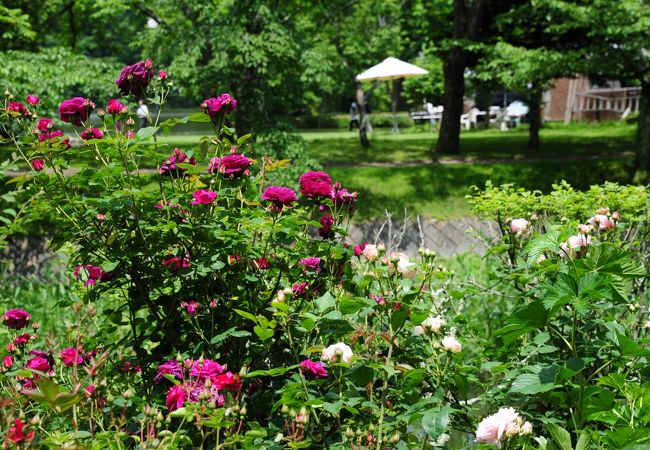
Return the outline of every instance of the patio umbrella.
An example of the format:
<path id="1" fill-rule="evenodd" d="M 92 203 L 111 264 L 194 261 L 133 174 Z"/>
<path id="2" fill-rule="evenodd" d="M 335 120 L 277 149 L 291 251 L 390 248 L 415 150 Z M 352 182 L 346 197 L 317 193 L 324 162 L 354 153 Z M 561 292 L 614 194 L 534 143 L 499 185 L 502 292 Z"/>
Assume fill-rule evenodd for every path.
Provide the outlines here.
<path id="1" fill-rule="evenodd" d="M 409 77 L 428 74 L 428 71 L 412 64 L 405 62 L 393 57 L 389 57 L 380 63 L 368 69 L 356 77 L 357 81 L 374 80 L 394 80 Z M 397 123 L 396 113 L 397 103 L 395 96 L 395 90 L 393 86 L 393 100 L 392 104 L 393 120 L 393 132 L 398 133 L 399 129 Z"/>

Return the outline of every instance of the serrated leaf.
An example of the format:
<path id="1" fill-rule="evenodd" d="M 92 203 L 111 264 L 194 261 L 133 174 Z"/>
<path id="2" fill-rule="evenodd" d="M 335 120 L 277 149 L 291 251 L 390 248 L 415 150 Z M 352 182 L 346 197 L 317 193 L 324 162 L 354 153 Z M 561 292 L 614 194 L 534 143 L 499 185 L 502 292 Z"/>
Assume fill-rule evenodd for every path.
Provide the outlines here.
<path id="1" fill-rule="evenodd" d="M 555 386 L 553 382 L 547 383 L 543 383 L 540 379 L 540 375 L 536 374 L 522 374 L 517 376 L 513 382 L 509 392 L 514 393 L 520 393 L 526 395 L 530 395 L 545 392 L 552 390 Z"/>
<path id="2" fill-rule="evenodd" d="M 453 411 L 453 409 L 445 405 L 444 407 L 431 409 L 425 412 L 420 421 L 425 432 L 435 439 L 437 439 L 441 434 L 445 432 L 449 422 L 449 416 Z"/>
<path id="3" fill-rule="evenodd" d="M 270 338 L 274 335 L 274 330 L 266 328 L 263 328 L 258 325 L 255 325 L 253 331 L 254 329 L 255 334 L 263 341 L 264 341 Z"/>

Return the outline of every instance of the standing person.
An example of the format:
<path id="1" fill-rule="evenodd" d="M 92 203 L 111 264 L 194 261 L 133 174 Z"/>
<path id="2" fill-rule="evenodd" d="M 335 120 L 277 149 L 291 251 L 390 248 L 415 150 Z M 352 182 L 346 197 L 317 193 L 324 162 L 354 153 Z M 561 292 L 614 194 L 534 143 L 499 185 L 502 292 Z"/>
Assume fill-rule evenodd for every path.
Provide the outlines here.
<path id="1" fill-rule="evenodd" d="M 149 126 L 149 111 L 144 99 L 140 99 L 138 103 L 138 107 L 136 113 L 139 120 L 138 129 L 140 129 Z"/>
<path id="2" fill-rule="evenodd" d="M 352 101 L 349 111 L 350 114 L 349 131 L 352 131 L 353 127 L 359 128 L 359 109 L 357 103 L 354 101 Z"/>
<path id="3" fill-rule="evenodd" d="M 375 82 L 373 86 L 369 91 L 364 94 L 364 109 L 365 115 L 364 120 L 367 121 L 366 125 L 368 133 L 372 133 L 373 129 L 370 121 L 371 111 L 369 101 L 373 91 L 379 83 Z"/>

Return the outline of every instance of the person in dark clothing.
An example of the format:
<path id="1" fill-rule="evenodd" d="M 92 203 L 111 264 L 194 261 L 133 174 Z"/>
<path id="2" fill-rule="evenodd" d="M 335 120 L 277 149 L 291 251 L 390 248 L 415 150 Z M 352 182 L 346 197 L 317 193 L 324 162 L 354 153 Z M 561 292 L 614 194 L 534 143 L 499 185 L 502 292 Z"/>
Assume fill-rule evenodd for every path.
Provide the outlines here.
<path id="1" fill-rule="evenodd" d="M 350 111 L 349 109 L 350 116 L 349 127 L 349 131 L 352 131 L 353 127 L 359 128 L 359 109 L 357 104 L 354 100 L 350 106 Z"/>

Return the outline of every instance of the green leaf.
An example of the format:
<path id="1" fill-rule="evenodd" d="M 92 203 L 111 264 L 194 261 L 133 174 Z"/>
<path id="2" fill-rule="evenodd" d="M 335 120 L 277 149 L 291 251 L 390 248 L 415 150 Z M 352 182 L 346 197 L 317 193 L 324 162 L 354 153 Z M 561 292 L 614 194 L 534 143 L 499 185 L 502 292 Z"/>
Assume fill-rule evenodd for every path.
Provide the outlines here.
<path id="1" fill-rule="evenodd" d="M 244 143 L 249 140 L 252 136 L 253 135 L 249 133 L 242 136 L 237 139 L 237 144 L 240 145 Z"/>
<path id="2" fill-rule="evenodd" d="M 571 450 L 573 449 L 569 432 L 563 428 L 553 423 L 548 423 L 547 428 L 553 440 L 560 449 L 561 450 Z"/>
<path id="3" fill-rule="evenodd" d="M 39 389 L 48 401 L 52 403 L 61 390 L 58 385 L 52 381 L 46 378 L 40 378 L 36 383 Z"/>
<path id="4" fill-rule="evenodd" d="M 576 446 L 575 450 L 588 450 L 590 442 L 591 442 L 591 432 L 588 430 L 584 430 L 581 434 L 576 445 Z"/>
<path id="5" fill-rule="evenodd" d="M 344 298 L 339 303 L 338 307 L 340 312 L 345 315 L 349 314 L 353 314 L 363 308 L 364 304 L 358 301 L 350 299 Z"/>
<path id="6" fill-rule="evenodd" d="M 645 357 L 650 357 L 650 348 L 645 348 L 640 345 L 636 342 L 632 340 L 621 334 L 617 334 L 619 345 L 620 351 L 622 356 Z"/>
<path id="7" fill-rule="evenodd" d="M 327 291 L 324 295 L 315 300 L 315 302 L 320 312 L 322 313 L 334 307 L 336 303 L 335 298 Z"/>
<path id="8" fill-rule="evenodd" d="M 393 312 L 391 319 L 391 324 L 392 328 L 394 331 L 400 329 L 404 324 L 406 320 L 407 314 L 407 310 L 408 309 L 404 308 L 400 310 L 398 310 Z"/>
<path id="9" fill-rule="evenodd" d="M 446 429 L 449 422 L 449 416 L 453 411 L 453 409 L 445 405 L 444 407 L 431 409 L 425 412 L 421 420 L 422 426 L 426 433 L 430 435 L 432 438 L 437 439 Z"/>
<path id="10" fill-rule="evenodd" d="M 236 309 L 234 309 L 235 312 L 241 316 L 252 321 L 256 323 L 258 322 L 257 317 L 250 313 L 242 310 Z"/>
<path id="11" fill-rule="evenodd" d="M 555 386 L 553 382 L 542 382 L 542 376 L 539 374 L 522 374 L 517 376 L 513 382 L 510 391 L 512 393 L 520 393 L 526 395 L 530 395 L 545 392 L 552 390 Z"/>
<path id="12" fill-rule="evenodd" d="M 266 328 L 263 328 L 258 325 L 254 326 L 254 331 L 259 338 L 263 341 L 264 341 L 270 338 L 274 335 L 274 330 Z"/>
<path id="13" fill-rule="evenodd" d="M 642 277 L 647 275 L 641 263 L 635 260 L 630 252 L 617 248 L 612 243 L 602 243 L 601 245 L 595 246 L 590 253 L 589 257 L 576 261 L 576 270 L 579 272 L 597 272 L 603 274 L 613 275 L 624 278 L 635 278 Z"/>
<path id="14" fill-rule="evenodd" d="M 524 251 L 528 254 L 527 263 L 529 267 L 537 263 L 538 258 L 546 251 L 553 253 L 558 253 L 561 241 L 562 241 L 560 232 L 553 229 L 550 229 L 545 233 L 538 236 L 530 240 Z"/>
<path id="15" fill-rule="evenodd" d="M 534 301 L 519 308 L 513 312 L 511 316 L 506 318 L 508 325 L 496 331 L 496 334 L 501 336 L 505 345 L 509 345 L 513 342 L 520 336 L 525 334 L 530 331 L 541 328 L 547 323 L 548 313 L 540 301 Z"/>
<path id="16" fill-rule="evenodd" d="M 77 393 L 61 392 L 56 395 L 56 396 L 52 403 L 56 411 L 60 413 L 66 411 L 77 403 L 81 400 L 81 396 Z"/>
<path id="17" fill-rule="evenodd" d="M 146 140 L 154 135 L 155 135 L 158 130 L 158 127 L 145 127 L 138 130 L 137 135 L 138 139 L 144 141 L 142 140 Z"/>
<path id="18" fill-rule="evenodd" d="M 193 113 L 188 116 L 188 121 L 198 123 L 203 123 L 210 122 L 211 120 L 209 115 L 205 113 Z"/>
<path id="19" fill-rule="evenodd" d="M 226 331 L 215 336 L 211 340 L 211 344 L 215 344 L 215 345 L 220 343 L 227 338 L 231 336 L 236 337 L 246 337 L 251 335 L 250 332 L 242 330 L 237 330 L 236 327 L 232 327 Z"/>
<path id="20" fill-rule="evenodd" d="M 404 373 L 402 383 L 402 391 L 408 391 L 418 386 L 423 382 L 426 370 L 422 368 L 410 370 Z"/>

